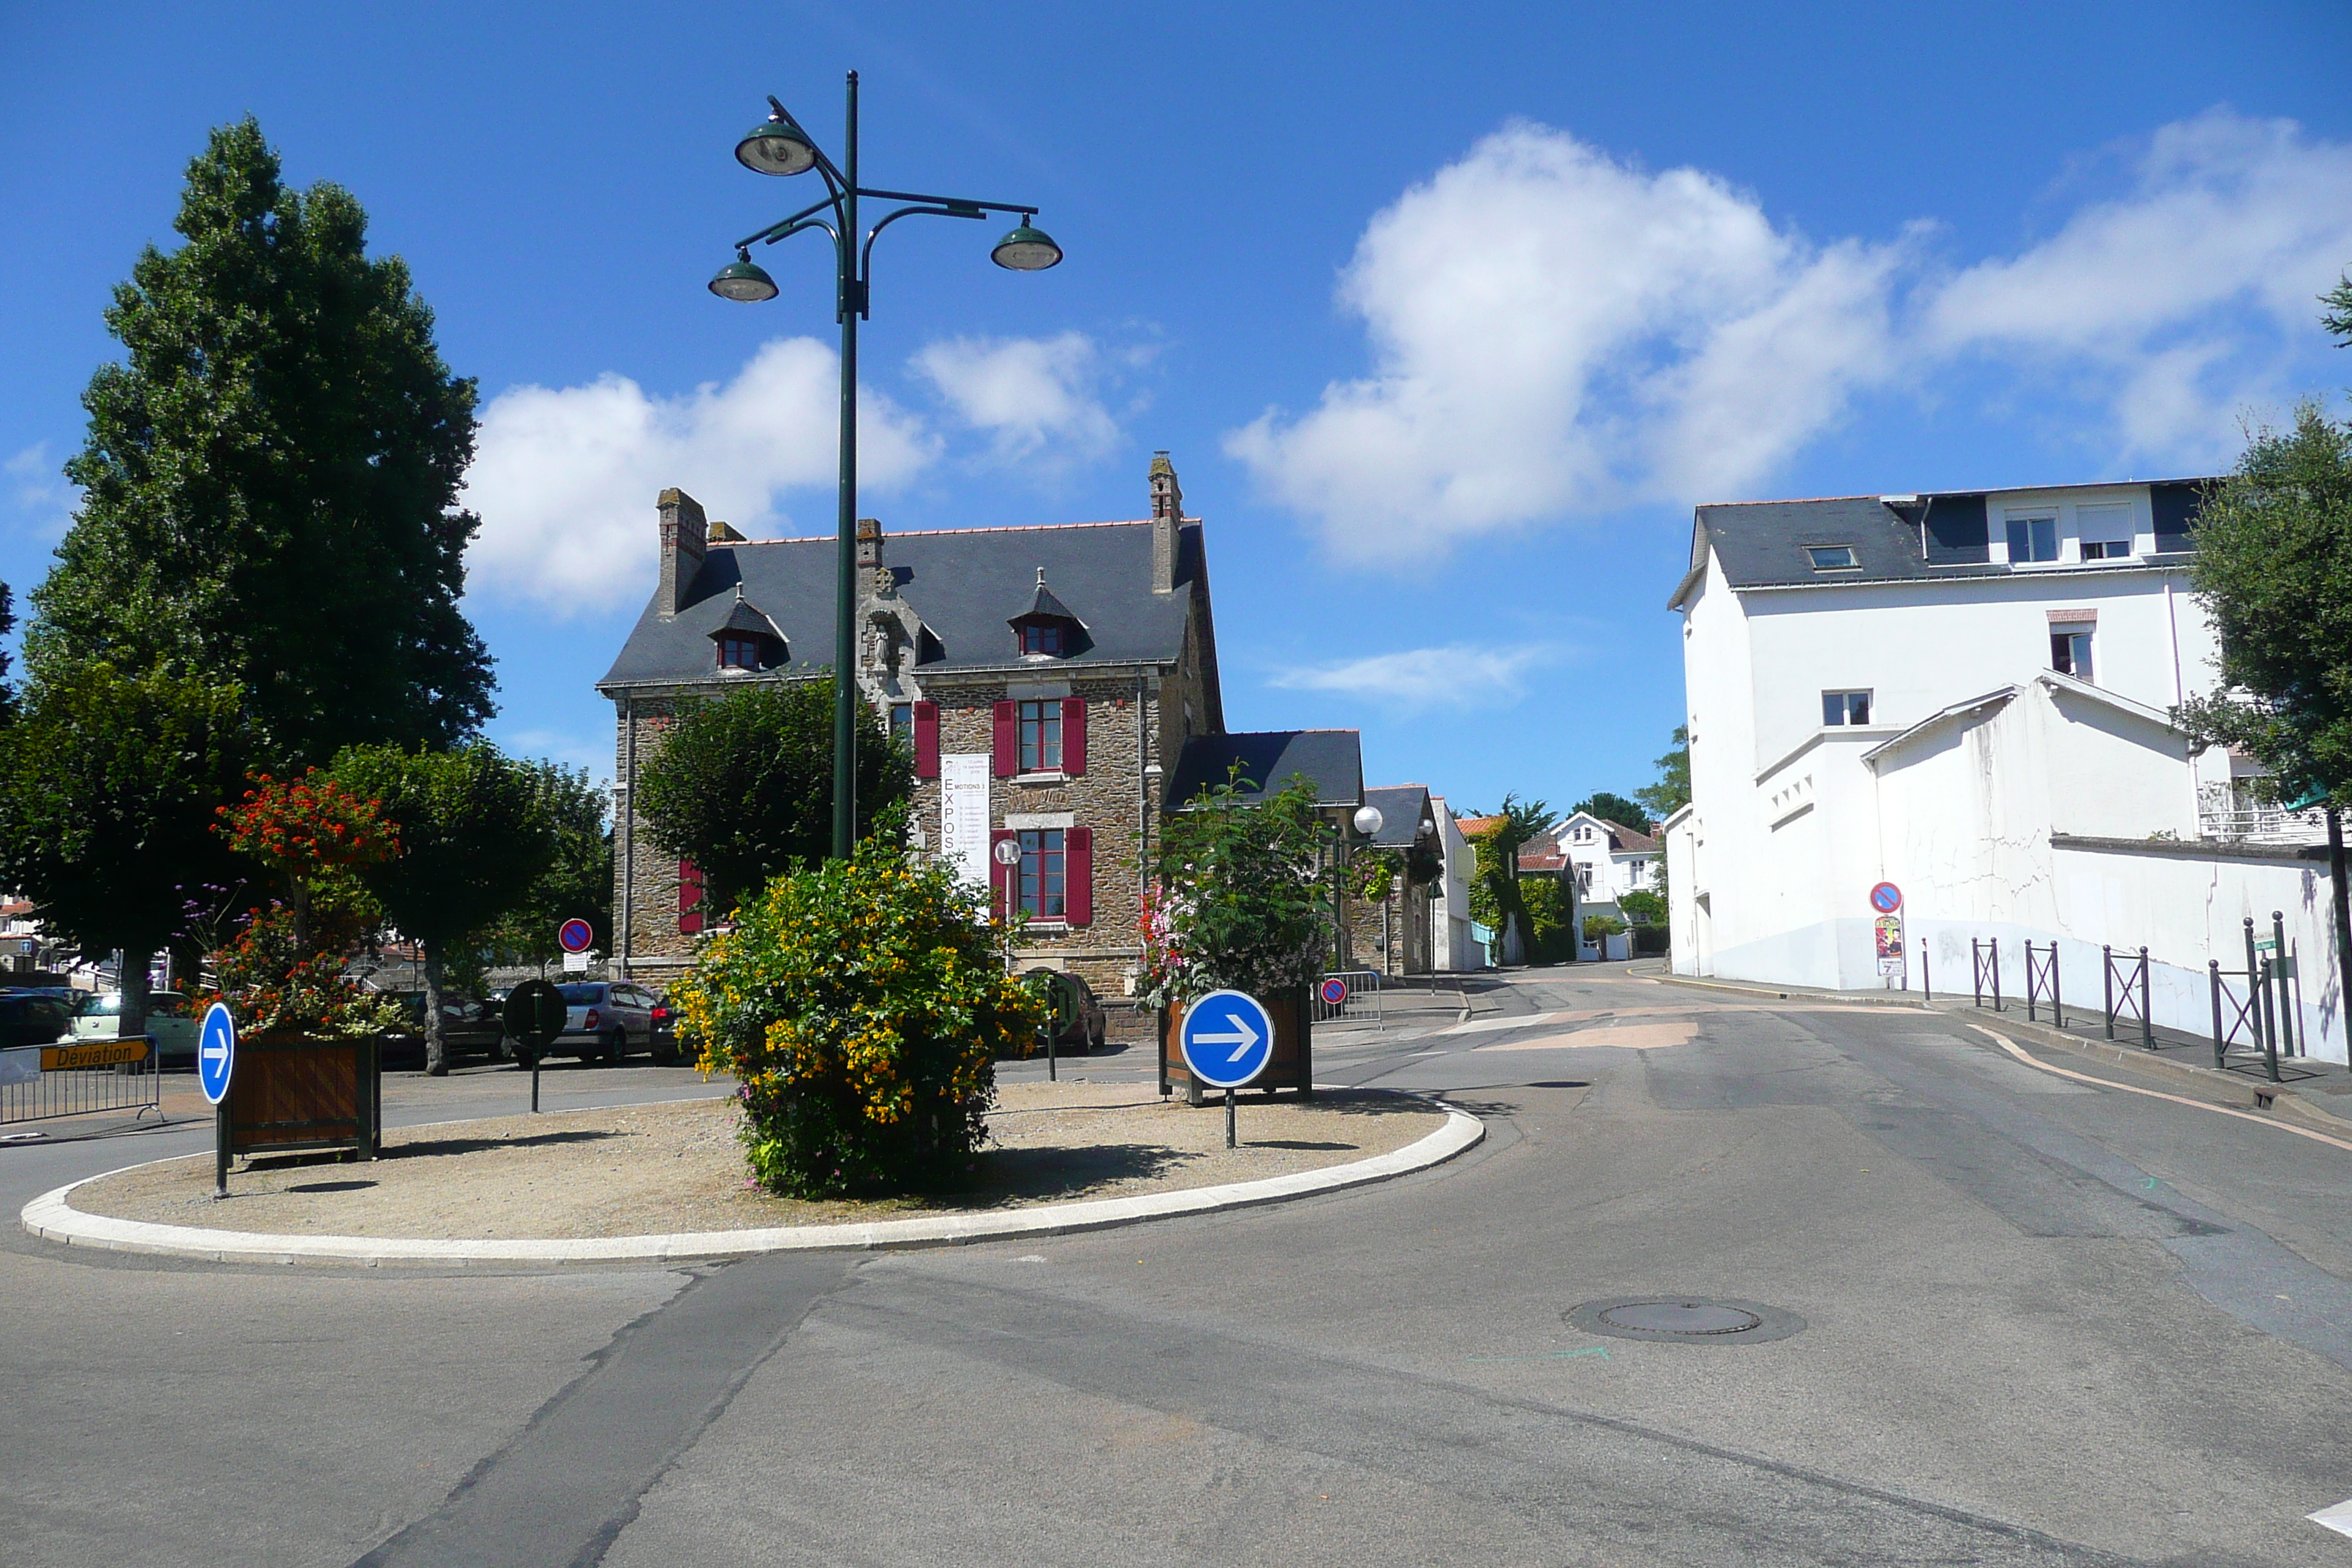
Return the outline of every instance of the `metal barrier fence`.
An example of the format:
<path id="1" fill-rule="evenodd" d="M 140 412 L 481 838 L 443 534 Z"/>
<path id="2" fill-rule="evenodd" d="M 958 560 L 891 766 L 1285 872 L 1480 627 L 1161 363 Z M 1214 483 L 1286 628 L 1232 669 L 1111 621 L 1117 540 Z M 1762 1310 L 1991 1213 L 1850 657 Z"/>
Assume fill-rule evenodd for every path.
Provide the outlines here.
<path id="1" fill-rule="evenodd" d="M 1375 1022 L 1382 1021 L 1384 1005 L 1380 973 L 1372 969 L 1328 972 L 1319 978 L 1311 994 L 1312 1022 L 1319 1023 L 1348 1015 L 1370 994 Z M 1329 1000 L 1328 993 L 1335 981 L 1340 988 L 1338 1001 Z"/>
<path id="2" fill-rule="evenodd" d="M 2144 945 L 2137 949 L 2137 956 L 2119 965 L 2109 945 L 2102 945 L 2105 1037 L 2111 1040 L 2116 1039 L 2116 1023 L 2127 1006 L 2139 1025 L 2143 1048 L 2156 1049 L 2149 997 L 2149 949 Z M 2133 993 L 2135 983 L 2138 988 L 2136 999 Z"/>
<path id="3" fill-rule="evenodd" d="M 2268 988 L 2268 976 L 2259 969 L 2249 972 L 2223 971 L 2218 960 L 2210 960 L 2209 975 L 2212 1010 L 2214 1065 L 2217 1069 L 2227 1069 L 2229 1047 L 2238 1045 L 2263 1055 L 2266 1079 L 2273 1082 L 2281 1082 L 2275 1032 L 2264 1029 L 2263 999 Z M 2246 981 L 2245 997 L 2242 1001 L 2230 989 L 2230 980 Z"/>
<path id="4" fill-rule="evenodd" d="M 1998 938 L 1986 941 L 1971 938 L 1971 948 L 1974 969 L 1975 1005 L 1983 1007 L 1989 973 L 1994 1012 L 2002 1011 L 2000 972 Z"/>
<path id="5" fill-rule="evenodd" d="M 135 1037 L 0 1049 L 0 1125 L 104 1112 L 131 1112 L 139 1119 L 152 1110 L 160 1116 L 160 1077 L 157 1053 L 149 1038 Z"/>
<path id="6" fill-rule="evenodd" d="M 2054 940 L 2040 952 L 2030 940 L 2024 942 L 2026 979 L 2026 1002 L 2028 1021 L 2037 1021 L 2035 1010 L 2037 999 L 2046 999 L 2054 1026 L 2063 1029 L 2064 1026 L 2060 974 L 2057 959 L 2057 944 Z"/>

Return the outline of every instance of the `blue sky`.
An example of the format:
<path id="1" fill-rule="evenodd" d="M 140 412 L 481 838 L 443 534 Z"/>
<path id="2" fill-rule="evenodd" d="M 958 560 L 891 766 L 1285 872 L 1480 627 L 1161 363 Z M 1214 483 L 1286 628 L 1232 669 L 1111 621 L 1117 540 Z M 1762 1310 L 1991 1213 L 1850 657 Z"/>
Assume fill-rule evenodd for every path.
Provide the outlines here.
<path id="1" fill-rule="evenodd" d="M 702 288 L 732 240 L 808 197 L 736 166 L 730 149 L 772 90 L 830 134 L 847 68 L 863 72 L 866 176 L 871 183 L 1036 204 L 1070 259 L 1037 277 L 992 268 L 982 225 L 909 221 L 885 237 L 865 344 L 866 511 L 896 529 L 1143 516 L 1149 455 L 1167 447 L 1208 531 L 1231 727 L 1359 726 L 1375 782 L 1425 781 L 1464 805 L 1639 786 L 1682 712 L 1679 636 L 1663 605 L 1685 561 L 1694 501 L 2205 473 L 2228 466 L 2242 423 L 2351 380 L 2311 301 L 2352 259 L 2352 12 L 2337 5 L 1479 6 L 764 5 L 754 24 L 709 8 L 467 5 L 0 7 L 0 575 L 24 602 L 72 508 L 57 468 L 81 439 L 80 387 L 113 350 L 100 313 L 143 242 L 168 243 L 182 171 L 212 124 L 254 112 L 298 183 L 339 181 L 370 211 L 373 245 L 407 257 L 453 367 L 480 380 L 486 422 L 470 498 L 484 518 L 467 605 L 499 661 L 502 743 L 609 770 L 610 710 L 591 689 L 651 586 L 655 492 L 679 484 L 756 538 L 830 529 L 833 476 L 829 265 L 812 236 L 761 253 L 784 293 L 759 308 L 722 304 Z"/>

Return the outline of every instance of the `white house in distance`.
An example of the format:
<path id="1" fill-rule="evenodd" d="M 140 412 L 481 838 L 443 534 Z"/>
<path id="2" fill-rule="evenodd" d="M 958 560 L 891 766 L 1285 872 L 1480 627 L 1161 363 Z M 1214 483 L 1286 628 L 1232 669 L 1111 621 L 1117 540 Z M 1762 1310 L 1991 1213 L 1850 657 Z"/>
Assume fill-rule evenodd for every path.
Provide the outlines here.
<path id="1" fill-rule="evenodd" d="M 1434 968 L 1444 972 L 1475 971 L 1485 964 L 1485 947 L 1473 934 L 1467 890 L 1475 872 L 1475 853 L 1444 796 L 1433 795 L 1429 797 L 1435 822 L 1444 870 L 1435 887 L 1432 918 Z"/>
<path id="2" fill-rule="evenodd" d="M 2149 952 L 2156 1021 L 2196 1031 L 2210 1029 L 2208 960 L 2243 968 L 2245 917 L 2266 937 L 2277 910 L 2302 969 L 2297 1037 L 2320 1056 L 2345 1059 L 2344 984 L 2329 933 L 2332 895 L 2315 818 L 2250 824 L 2239 784 L 2250 767 L 2218 750 L 2194 753 L 2170 711 L 2216 684 L 2214 634 L 2188 582 L 2201 480 L 1700 506 L 1688 571 L 1668 605 L 1683 616 L 1693 802 L 1665 823 L 1675 972 L 1837 988 L 1921 984 L 1926 963 L 1939 992 L 1969 988 L 1972 938 L 2001 942 L 2008 989 L 2021 985 L 2020 942 L 2057 942 L 2068 995 L 2098 998 L 2102 945 Z M 1900 958 L 1881 969 L 1885 931 L 1870 895 L 1884 881 L 1901 890 Z"/>
<path id="3" fill-rule="evenodd" d="M 1571 865 L 1581 912 L 1625 919 L 1618 902 L 1624 893 L 1655 889 L 1663 851 L 1658 839 L 1644 832 L 1580 811 L 1566 818 L 1550 832 Z"/>

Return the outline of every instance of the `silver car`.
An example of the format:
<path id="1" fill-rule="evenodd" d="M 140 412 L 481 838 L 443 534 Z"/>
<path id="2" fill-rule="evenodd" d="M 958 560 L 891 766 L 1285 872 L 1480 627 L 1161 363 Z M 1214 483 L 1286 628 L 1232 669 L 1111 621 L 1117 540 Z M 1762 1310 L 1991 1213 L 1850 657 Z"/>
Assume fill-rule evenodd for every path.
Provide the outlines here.
<path id="1" fill-rule="evenodd" d="M 654 1050 L 656 1027 L 653 1012 L 658 1001 L 649 991 L 627 983 L 582 982 L 561 984 L 558 988 L 568 1010 L 564 1030 L 549 1048 L 550 1054 L 572 1054 L 583 1060 L 618 1061 L 635 1049 Z"/>

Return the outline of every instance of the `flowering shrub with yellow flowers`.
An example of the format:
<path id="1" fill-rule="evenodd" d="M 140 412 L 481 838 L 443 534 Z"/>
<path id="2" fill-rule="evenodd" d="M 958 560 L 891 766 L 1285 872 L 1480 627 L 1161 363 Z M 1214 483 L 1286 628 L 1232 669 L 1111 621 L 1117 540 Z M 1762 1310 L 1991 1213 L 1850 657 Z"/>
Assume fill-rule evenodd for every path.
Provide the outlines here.
<path id="1" fill-rule="evenodd" d="M 940 864 L 914 865 L 887 833 L 862 841 L 853 858 L 781 875 L 735 912 L 732 929 L 709 940 L 691 972 L 671 990 L 682 1042 L 698 1052 L 703 1071 L 734 1073 L 744 1120 L 740 1131 L 754 1179 L 781 1194 L 811 1197 L 952 1184 L 986 1135 L 984 1117 L 994 1098 L 994 1058 L 1019 1049 L 1044 1022 L 1039 1000 L 1003 969 L 1000 927 L 976 920 L 973 893 Z"/>

